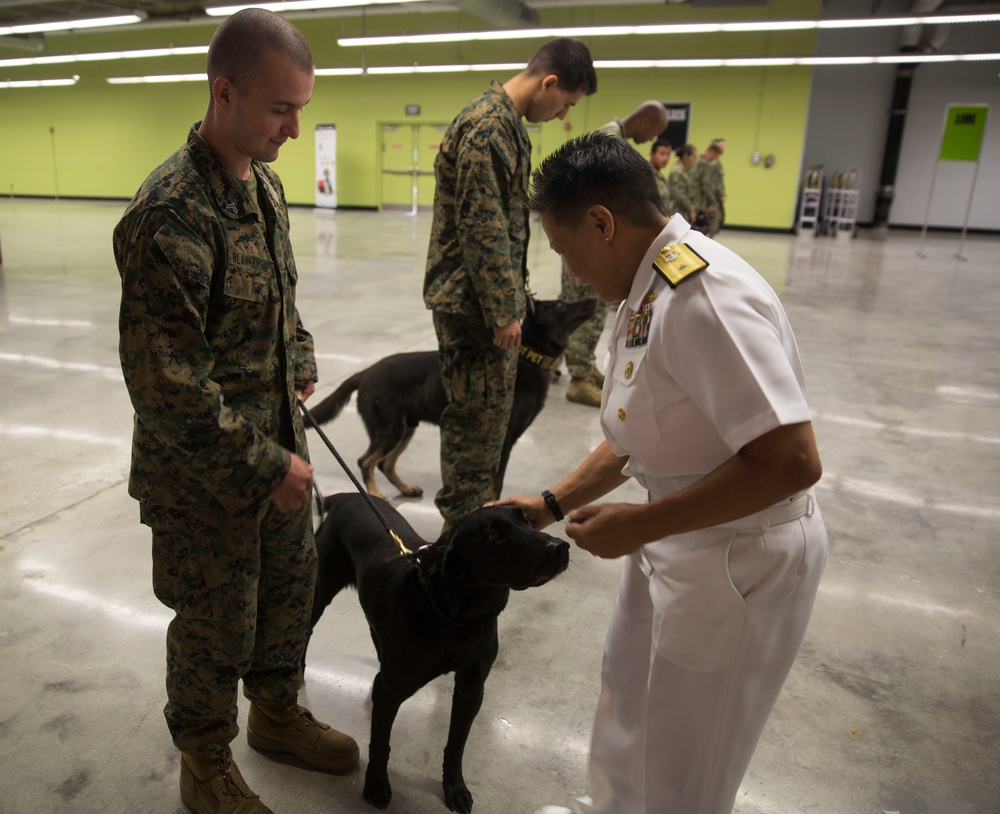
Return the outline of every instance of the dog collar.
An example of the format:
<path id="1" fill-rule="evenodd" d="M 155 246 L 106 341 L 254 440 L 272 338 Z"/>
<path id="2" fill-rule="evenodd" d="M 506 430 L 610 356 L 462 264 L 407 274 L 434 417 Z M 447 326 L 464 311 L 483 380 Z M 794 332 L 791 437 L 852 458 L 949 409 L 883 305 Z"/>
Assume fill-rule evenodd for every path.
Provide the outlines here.
<path id="1" fill-rule="evenodd" d="M 546 371 L 550 371 L 559 363 L 559 357 L 548 356 L 523 344 L 519 348 L 519 354 L 522 359 L 539 368 Z"/>

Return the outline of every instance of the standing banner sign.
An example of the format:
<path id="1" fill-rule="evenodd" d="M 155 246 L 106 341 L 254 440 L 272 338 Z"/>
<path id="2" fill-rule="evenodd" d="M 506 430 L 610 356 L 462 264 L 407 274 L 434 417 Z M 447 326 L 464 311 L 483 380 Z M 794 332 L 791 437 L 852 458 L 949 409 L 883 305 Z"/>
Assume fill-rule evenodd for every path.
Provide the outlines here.
<path id="1" fill-rule="evenodd" d="M 315 134 L 316 182 L 315 206 L 325 208 L 336 208 L 337 204 L 336 171 L 336 124 L 321 124 L 316 126 Z"/>
<path id="2" fill-rule="evenodd" d="M 667 110 L 668 126 L 659 136 L 669 141 L 674 151 L 688 142 L 688 137 L 691 109 L 691 103 L 678 103 L 662 102 Z"/>
<path id="3" fill-rule="evenodd" d="M 989 105 L 950 104 L 946 110 L 938 159 L 933 170 L 920 246 L 917 252 L 918 256 L 924 257 L 923 246 L 929 224 L 929 216 L 938 166 L 941 161 L 967 161 L 976 162 L 964 220 L 958 258 L 965 261 L 963 250 L 979 168 L 979 158 L 989 112 Z"/>

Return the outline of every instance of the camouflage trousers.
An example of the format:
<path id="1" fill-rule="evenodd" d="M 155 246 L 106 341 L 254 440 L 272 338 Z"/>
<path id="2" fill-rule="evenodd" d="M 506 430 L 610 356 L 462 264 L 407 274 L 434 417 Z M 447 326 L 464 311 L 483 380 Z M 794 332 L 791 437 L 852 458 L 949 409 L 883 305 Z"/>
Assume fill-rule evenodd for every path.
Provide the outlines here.
<path id="1" fill-rule="evenodd" d="M 440 454 L 442 487 L 436 495 L 435 502 L 446 522 L 451 524 L 497 496 L 494 485 L 512 408 L 518 356 L 517 350 L 503 350 L 492 344 L 493 334 L 478 318 L 435 312 L 433 318 L 438 339 L 443 385 L 448 401 L 440 421 Z"/>
<path id="2" fill-rule="evenodd" d="M 307 639 L 316 575 L 316 553 L 309 501 L 299 511 L 283 513 L 270 504 L 253 518 L 236 518 L 222 511 L 176 512 L 177 517 L 153 528 L 153 584 L 156 597 L 176 613 L 167 630 L 167 701 L 164 712 L 173 741 L 180 750 L 191 753 L 222 748 L 237 736 L 237 690 L 242 678 L 245 696 L 256 703 L 271 704 L 295 699 L 302 682 L 302 660 Z"/>
<path id="3" fill-rule="evenodd" d="M 566 365 L 572 378 L 585 378 L 590 375 L 595 363 L 595 349 L 605 326 L 608 310 L 604 303 L 598 300 L 598 307 L 594 316 L 572 333 L 565 354 Z M 563 261 L 561 275 L 561 288 L 559 299 L 568 302 L 572 302 L 589 298 L 596 299 L 590 285 L 570 275 Z"/>

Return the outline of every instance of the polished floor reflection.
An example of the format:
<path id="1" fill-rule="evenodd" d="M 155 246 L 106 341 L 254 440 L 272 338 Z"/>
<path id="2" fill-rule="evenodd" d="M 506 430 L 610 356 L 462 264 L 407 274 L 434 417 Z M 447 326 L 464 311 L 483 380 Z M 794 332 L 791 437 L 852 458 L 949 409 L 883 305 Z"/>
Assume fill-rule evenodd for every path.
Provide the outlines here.
<path id="1" fill-rule="evenodd" d="M 862 232 L 856 240 L 722 232 L 719 239 L 754 263 L 781 295 L 797 332 L 826 473 L 817 490 L 831 531 L 831 558 L 805 644 L 765 732 L 738 799 L 737 814 L 991 814 L 1000 810 L 1000 551 L 1000 333 L 1000 238 L 971 235 L 961 249 L 958 235 L 930 235 L 918 257 L 919 234 Z M 162 719 L 165 610 L 151 594 L 149 537 L 125 488 L 132 414 L 116 358 L 118 286 L 109 237 L 124 204 L 14 200 L 0 201 L 0 611 L 0 813 L 180 812 L 177 759 Z M 501 620 L 501 651 L 466 752 L 466 776 L 479 814 L 524 814 L 586 790 L 585 759 L 606 623 L 621 566 L 574 550 L 570 571 L 551 584 L 514 595 Z M 300 271 L 299 310 L 316 339 L 323 397 L 346 375 L 392 352 L 435 347 L 432 323 L 420 297 L 429 221 L 427 214 L 292 211 L 293 238 Z M 352 733 L 367 748 L 374 652 L 354 593 L 338 596 L 316 630 L 303 698 L 318 716 Z M 404 705 L 393 732 L 391 811 L 415 814 L 445 812 L 439 782 L 452 682 L 442 677 Z M 505 492 L 539 493 L 579 462 L 600 438 L 595 410 L 565 401 L 565 376 L 554 384 L 545 409 L 513 451 Z M 277 813 L 364 811 L 360 775 L 325 777 L 266 759 L 238 738 L 233 749 L 247 781 Z M 431 498 L 439 484 L 436 428 L 423 426 L 398 466 L 405 478 L 425 488 L 424 498 L 393 500 L 421 534 L 435 538 L 441 524 Z M 530 249 L 531 285 L 540 298 L 557 295 L 558 264 L 538 229 Z M 327 428 L 331 440 L 349 462 L 364 450 L 365 434 L 353 406 Z M 352 489 L 349 479 L 314 437 L 318 484 L 325 493 Z M 626 485 L 623 498 L 642 499 Z"/>

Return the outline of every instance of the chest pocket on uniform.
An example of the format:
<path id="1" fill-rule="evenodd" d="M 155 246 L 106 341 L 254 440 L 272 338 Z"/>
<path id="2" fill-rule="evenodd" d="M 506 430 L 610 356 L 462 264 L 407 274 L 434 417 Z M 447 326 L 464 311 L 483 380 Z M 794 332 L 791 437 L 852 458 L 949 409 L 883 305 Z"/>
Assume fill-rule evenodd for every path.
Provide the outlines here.
<path id="1" fill-rule="evenodd" d="M 648 379 L 649 367 L 647 359 L 646 347 L 632 349 L 626 349 L 618 356 L 615 368 L 612 372 L 613 384 L 610 390 L 604 420 L 605 426 L 615 438 L 621 448 L 625 449 L 629 455 L 641 460 L 643 451 L 655 447 L 660 437 L 660 428 L 656 425 L 653 393 Z"/>
<path id="2" fill-rule="evenodd" d="M 233 254 L 227 269 L 224 286 L 224 292 L 228 297 L 257 302 L 269 302 L 276 300 L 276 284 L 274 264 L 268 259 L 244 255 Z"/>

